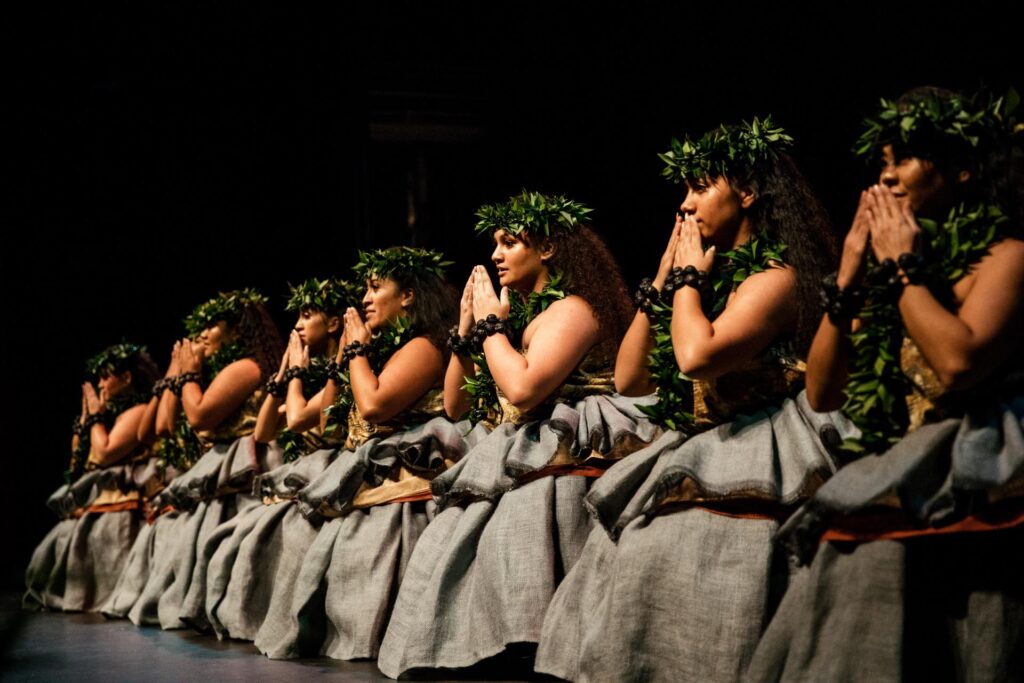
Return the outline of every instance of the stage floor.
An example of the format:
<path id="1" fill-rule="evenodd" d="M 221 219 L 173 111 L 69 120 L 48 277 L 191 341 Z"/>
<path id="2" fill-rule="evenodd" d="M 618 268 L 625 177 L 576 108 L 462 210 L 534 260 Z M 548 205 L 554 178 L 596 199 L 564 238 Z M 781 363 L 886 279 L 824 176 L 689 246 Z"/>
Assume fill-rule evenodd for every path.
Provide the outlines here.
<path id="1" fill-rule="evenodd" d="M 99 681 L 112 683 L 145 681 L 151 683 L 198 681 L 203 683 L 277 681 L 374 681 L 389 680 L 381 675 L 372 661 L 344 662 L 324 658 L 289 661 L 272 661 L 261 655 L 251 644 L 237 641 L 225 642 L 191 631 L 163 631 L 155 627 L 139 628 L 124 620 L 111 621 L 96 615 L 20 611 L 16 594 L 4 593 L 0 602 L 0 682 Z M 493 681 L 554 680 L 542 677 L 506 678 L 507 673 L 478 671 L 475 676 L 457 679 L 434 677 L 429 680 Z"/>

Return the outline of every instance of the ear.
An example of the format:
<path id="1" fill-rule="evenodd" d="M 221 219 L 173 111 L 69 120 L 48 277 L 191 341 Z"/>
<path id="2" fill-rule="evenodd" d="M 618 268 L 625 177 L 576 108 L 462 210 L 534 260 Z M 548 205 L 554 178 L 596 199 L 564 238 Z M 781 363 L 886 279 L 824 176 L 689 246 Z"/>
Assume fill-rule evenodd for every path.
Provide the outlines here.
<path id="1" fill-rule="evenodd" d="M 341 325 L 341 319 L 337 316 L 327 316 L 326 321 L 326 325 L 328 333 L 332 335 L 337 333 L 340 329 Z"/>
<path id="2" fill-rule="evenodd" d="M 130 385 L 132 381 L 132 374 L 130 370 L 126 370 L 118 375 L 121 382 L 126 385 Z"/>
<path id="3" fill-rule="evenodd" d="M 401 291 L 400 297 L 400 305 L 404 308 L 408 308 L 414 300 L 414 289 L 408 288 Z"/>
<path id="4" fill-rule="evenodd" d="M 749 210 L 756 200 L 756 194 L 749 188 L 744 188 L 740 187 L 737 191 L 741 201 L 741 207 L 745 210 Z"/>
<path id="5" fill-rule="evenodd" d="M 556 248 L 553 242 L 549 239 L 545 239 L 538 245 L 538 249 L 542 262 L 547 262 L 553 257 L 556 251 Z"/>

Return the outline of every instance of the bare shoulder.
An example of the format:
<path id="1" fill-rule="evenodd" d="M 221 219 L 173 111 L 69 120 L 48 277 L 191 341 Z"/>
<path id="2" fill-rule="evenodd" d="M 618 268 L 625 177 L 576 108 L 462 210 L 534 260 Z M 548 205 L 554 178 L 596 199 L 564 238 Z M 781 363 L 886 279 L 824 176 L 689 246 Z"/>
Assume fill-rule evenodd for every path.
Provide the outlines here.
<path id="1" fill-rule="evenodd" d="M 425 336 L 418 336 L 411 339 L 398 349 L 388 361 L 385 365 L 390 365 L 392 361 L 399 360 L 403 362 L 406 360 L 422 362 L 428 360 L 435 360 L 440 364 L 442 357 L 442 352 Z"/>
<path id="2" fill-rule="evenodd" d="M 757 292 L 763 292 L 771 296 L 795 292 L 797 285 L 797 275 L 795 269 L 788 267 L 773 267 L 761 272 L 752 274 L 743 281 L 737 289 L 737 294 L 741 293 L 745 296 Z"/>
<path id="3" fill-rule="evenodd" d="M 254 376 L 259 377 L 261 373 L 258 363 L 254 359 L 246 357 L 233 362 L 226 366 L 217 376 L 223 375 L 239 379 L 245 379 Z"/>
<path id="4" fill-rule="evenodd" d="M 116 418 L 115 423 L 124 420 L 129 420 L 141 418 L 146 409 L 147 403 L 141 403 L 125 410 Z"/>
<path id="5" fill-rule="evenodd" d="M 548 307 L 538 318 L 565 318 L 577 322 L 582 322 L 589 319 L 596 319 L 594 311 L 591 305 L 584 299 L 577 295 L 570 295 L 562 299 L 551 303 Z"/>
<path id="6" fill-rule="evenodd" d="M 991 260 L 1013 264 L 1019 264 L 1024 262 L 1024 240 L 1013 238 L 1006 238 L 991 246 L 988 254 L 981 261 Z"/>

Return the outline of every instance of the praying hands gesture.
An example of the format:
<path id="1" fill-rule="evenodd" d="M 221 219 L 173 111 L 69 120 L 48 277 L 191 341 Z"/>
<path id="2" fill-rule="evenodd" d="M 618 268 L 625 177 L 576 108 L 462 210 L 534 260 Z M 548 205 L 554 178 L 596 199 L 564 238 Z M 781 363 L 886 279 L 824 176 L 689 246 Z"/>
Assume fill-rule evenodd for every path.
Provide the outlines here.
<path id="1" fill-rule="evenodd" d="M 896 260 L 901 254 L 914 252 L 920 235 L 920 229 L 907 201 L 900 203 L 887 186 L 875 185 L 868 190 L 867 195 L 868 210 L 867 217 L 873 251 L 879 262 L 888 259 Z"/>
<path id="2" fill-rule="evenodd" d="M 345 335 L 349 343 L 359 342 L 366 345 L 370 342 L 372 335 L 369 327 L 360 317 L 357 311 L 350 306 L 346 311 L 344 317 Z"/>
<path id="3" fill-rule="evenodd" d="M 481 320 L 492 314 L 501 319 L 508 318 L 510 306 L 507 286 L 501 289 L 500 298 L 495 292 L 491 280 L 483 266 L 475 266 L 472 278 L 473 283 L 472 290 L 472 307 L 475 320 Z"/>
<path id="4" fill-rule="evenodd" d="M 668 276 L 673 267 L 677 246 L 679 242 L 683 223 L 683 219 L 681 214 L 677 213 L 674 225 L 671 232 L 668 244 L 662 256 L 657 273 L 652 283 L 653 287 L 661 291 Z"/>
<path id="5" fill-rule="evenodd" d="M 684 268 L 692 265 L 699 271 L 710 272 L 713 265 L 716 249 L 714 245 L 705 250 L 702 245 L 701 236 L 696 221 L 691 214 L 676 221 L 681 224 L 674 255 L 674 266 Z"/>

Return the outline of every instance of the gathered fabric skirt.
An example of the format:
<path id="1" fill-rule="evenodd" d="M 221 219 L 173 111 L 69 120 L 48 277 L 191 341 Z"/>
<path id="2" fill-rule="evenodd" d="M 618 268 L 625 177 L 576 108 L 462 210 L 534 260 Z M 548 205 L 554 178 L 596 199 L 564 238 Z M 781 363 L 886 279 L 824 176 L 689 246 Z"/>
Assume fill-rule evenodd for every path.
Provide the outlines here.
<path id="1" fill-rule="evenodd" d="M 1024 680 L 1024 490 L 1024 396 L 996 392 L 972 406 L 963 418 L 952 418 L 917 428 L 884 454 L 867 456 L 847 465 L 792 517 L 779 534 L 780 545 L 805 568 L 800 569 L 763 637 L 746 675 L 752 681 L 842 680 L 853 681 L 947 680 L 966 681 Z"/>
<path id="2" fill-rule="evenodd" d="M 69 611 L 97 611 L 109 599 L 122 572 L 140 526 L 140 514 L 130 506 L 93 506 L 98 501 L 123 497 L 122 490 L 128 488 L 125 478 L 128 468 L 122 465 L 88 472 L 73 484 L 60 487 L 48 500 L 48 506 L 64 518 L 50 531 L 34 552 L 26 572 L 26 593 L 22 602 L 26 608 L 45 608 Z"/>
<path id="3" fill-rule="evenodd" d="M 782 519 L 835 472 L 838 463 L 829 448 L 856 431 L 842 415 L 813 412 L 802 394 L 775 407 L 739 417 L 736 421 L 688 438 L 679 432 L 667 432 L 647 448 L 628 456 L 597 481 L 584 502 L 597 524 L 591 530 L 580 559 L 559 588 L 546 615 L 536 659 L 536 670 L 572 681 L 739 681 L 764 629 L 785 590 L 789 576 L 784 554 L 777 552 L 772 539 Z"/>
<path id="4" fill-rule="evenodd" d="M 472 446 L 460 463 L 433 480 L 433 495 L 441 510 L 423 532 L 409 563 L 380 652 L 377 666 L 390 678 L 418 668 L 466 668 L 520 643 L 538 643 L 545 613 L 560 581 L 578 561 L 593 523 L 581 504 L 591 483 L 608 464 L 655 439 L 660 430 L 644 418 L 638 407 L 654 400 L 595 395 L 573 406 L 558 404 L 548 419 L 521 425 L 501 424 Z"/>

